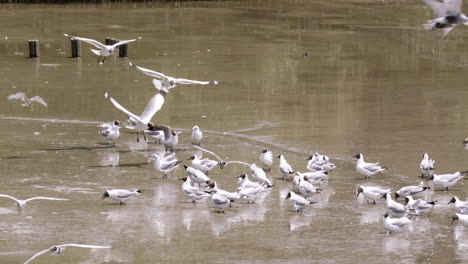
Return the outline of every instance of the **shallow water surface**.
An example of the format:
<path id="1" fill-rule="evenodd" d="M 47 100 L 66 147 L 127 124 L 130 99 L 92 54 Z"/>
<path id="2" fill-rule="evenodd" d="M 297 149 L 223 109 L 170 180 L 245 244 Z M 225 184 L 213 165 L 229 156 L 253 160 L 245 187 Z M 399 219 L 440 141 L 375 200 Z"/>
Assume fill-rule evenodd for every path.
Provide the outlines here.
<path id="1" fill-rule="evenodd" d="M 49 104 L 48 109 L 36 104 L 24 110 L 19 102 L 3 100 L 0 106 L 0 192 L 22 198 L 33 196 L 64 197 L 70 201 L 33 201 L 19 214 L 12 200 L 0 199 L 0 263 L 22 263 L 36 253 L 53 245 L 68 243 L 111 245 L 111 249 L 90 249 L 69 248 L 59 256 L 41 255 L 34 263 L 333 263 L 341 262 L 386 263 L 467 263 L 468 233 L 460 224 L 450 225 L 453 208 L 447 203 L 454 194 L 463 199 L 467 192 L 463 180 L 447 193 L 433 188 L 425 197 L 439 202 L 428 216 L 416 217 L 405 233 L 386 235 L 382 224 L 384 200 L 370 206 L 362 197 L 355 198 L 358 185 L 379 185 L 396 189 L 420 183 L 419 161 L 425 151 L 435 160 L 438 174 L 466 171 L 468 154 L 461 143 L 468 130 L 466 75 L 468 47 L 465 43 L 466 28 L 458 27 L 441 41 L 436 32 L 423 31 L 422 24 L 432 16 L 423 3 L 402 1 L 272 1 L 263 1 L 85 5 L 0 5 L 0 99 L 19 91 L 42 96 Z M 281 180 L 277 160 L 268 175 L 276 185 L 253 204 L 238 202 L 224 214 L 215 213 L 208 199 L 193 205 L 182 193 L 180 178 L 187 174 L 179 167 L 163 181 L 148 155 L 164 151 L 162 146 L 151 141 L 137 143 L 135 133 L 124 128 L 115 148 L 107 145 L 97 133 L 99 122 L 116 120 L 125 121 L 126 117 L 103 98 L 106 91 L 129 110 L 139 114 L 155 91 L 150 78 L 128 67 L 129 61 L 146 68 L 157 70 L 172 76 L 200 80 L 219 80 L 218 86 L 178 86 L 170 92 L 162 109 L 153 117 L 153 122 L 168 125 L 182 131 L 176 153 L 185 164 L 192 153 L 200 153 L 191 146 L 189 129 L 198 124 L 206 133 L 202 146 L 218 153 L 223 159 L 257 162 L 261 148 L 271 148 L 276 156 L 283 153 L 296 171 L 306 171 L 306 157 L 315 151 L 327 154 L 338 167 L 331 174 L 321 193 L 311 199 L 316 202 L 299 215 L 285 198 L 291 187 L 290 182 Z M 129 45 L 129 59 L 109 58 L 101 66 L 87 44 L 82 44 L 82 59 L 70 59 L 70 42 L 63 33 L 102 40 L 106 37 L 125 39 L 144 37 Z M 355 172 L 353 155 L 362 152 L 368 161 L 378 161 L 391 169 L 366 181 Z M 217 168 L 209 175 L 222 188 L 232 191 L 237 188 L 236 177 L 249 169 L 242 165 L 231 165 L 222 170 Z M 110 188 L 140 188 L 143 194 L 121 206 L 109 199 L 100 200 L 102 193 Z M 40 39 L 41 59 L 27 59 L 27 39 Z"/>

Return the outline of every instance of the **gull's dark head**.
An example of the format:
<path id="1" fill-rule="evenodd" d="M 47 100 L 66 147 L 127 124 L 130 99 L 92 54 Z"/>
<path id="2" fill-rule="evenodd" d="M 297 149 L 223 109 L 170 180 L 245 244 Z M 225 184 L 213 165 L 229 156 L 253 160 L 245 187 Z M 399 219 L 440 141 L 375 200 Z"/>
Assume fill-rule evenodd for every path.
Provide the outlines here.
<path id="1" fill-rule="evenodd" d="M 448 204 L 453 203 L 457 202 L 456 201 L 456 199 L 457 198 L 453 197 L 452 198 L 448 203 Z"/>
<path id="2" fill-rule="evenodd" d="M 291 199 L 291 192 L 288 192 L 288 196 L 287 194 L 286 199 L 287 201 L 290 197 Z"/>
<path id="3" fill-rule="evenodd" d="M 101 197 L 101 199 L 105 199 L 105 198 L 109 197 L 109 195 L 108 191 L 105 191 Z"/>
<path id="4" fill-rule="evenodd" d="M 360 196 L 358 195 L 363 192 L 363 188 L 362 187 L 358 187 L 357 192 L 357 196 L 356 197 Z"/>
<path id="5" fill-rule="evenodd" d="M 384 218 L 387 218 L 389 215 L 388 211 L 386 214 L 385 212 Z"/>
<path id="6" fill-rule="evenodd" d="M 192 156 L 188 159 L 186 160 L 194 160 L 195 159 L 195 155 L 190 155 Z"/>
<path id="7" fill-rule="evenodd" d="M 351 157 L 357 158 L 355 159 L 360 159 L 361 155 L 359 152 L 358 154 L 357 154 Z"/>
<path id="8" fill-rule="evenodd" d="M 244 173 L 242 174 L 236 178 L 240 179 L 245 179 L 246 178 L 246 174 Z"/>
<path id="9" fill-rule="evenodd" d="M 121 123 L 119 120 L 115 120 L 114 123 L 114 124 L 118 126 L 122 124 Z"/>
<path id="10" fill-rule="evenodd" d="M 459 218 L 456 214 L 455 216 L 453 216 L 451 224 L 452 224 L 456 221 L 460 219 Z"/>
<path id="11" fill-rule="evenodd" d="M 268 152 L 268 149 L 262 149 L 262 151 L 260 152 L 264 153 Z"/>
<path id="12" fill-rule="evenodd" d="M 407 197 L 405 197 L 405 205 L 404 203 L 405 207 L 408 203 L 410 199 Z"/>
<path id="13" fill-rule="evenodd" d="M 150 121 L 147 125 L 149 130 L 156 130 L 156 129 L 155 125 L 151 122 Z"/>

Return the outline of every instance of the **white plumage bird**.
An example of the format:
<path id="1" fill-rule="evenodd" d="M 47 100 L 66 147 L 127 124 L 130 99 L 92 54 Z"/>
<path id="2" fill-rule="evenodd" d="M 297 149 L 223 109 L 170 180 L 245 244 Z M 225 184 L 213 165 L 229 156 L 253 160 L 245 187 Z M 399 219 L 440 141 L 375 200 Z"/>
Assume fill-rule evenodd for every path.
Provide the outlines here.
<path id="1" fill-rule="evenodd" d="M 448 204 L 453 203 L 454 203 L 455 210 L 459 213 L 466 214 L 468 214 L 468 201 L 464 201 L 460 200 L 457 196 L 454 196 L 449 202 Z"/>
<path id="2" fill-rule="evenodd" d="M 360 153 L 353 156 L 353 157 L 357 158 L 356 167 L 356 171 L 361 174 L 365 176 L 365 180 L 366 179 L 373 175 L 379 172 L 383 171 L 388 168 L 382 166 L 378 164 L 380 163 L 368 163 L 364 161 L 364 156 Z"/>
<path id="3" fill-rule="evenodd" d="M 24 200 L 18 199 L 12 196 L 4 194 L 0 194 L 0 197 L 8 198 L 14 200 L 17 204 L 17 208 L 18 212 L 21 212 L 22 210 L 26 205 L 26 203 L 27 203 L 34 200 L 49 200 L 62 201 L 66 201 L 70 199 L 57 198 L 51 197 L 44 197 L 38 196 L 40 197 L 35 197 L 29 198 Z"/>
<path id="4" fill-rule="evenodd" d="M 420 164 L 420 168 L 422 173 L 422 178 L 429 177 L 432 175 L 435 169 L 434 166 L 435 161 L 429 158 L 429 154 L 425 153 Z"/>
<path id="5" fill-rule="evenodd" d="M 120 205 L 125 204 L 125 201 L 141 194 L 141 191 L 138 189 L 133 189 L 129 190 L 125 189 L 114 189 L 110 190 L 106 190 L 101 197 L 102 201 L 103 200 L 108 197 L 118 201 Z"/>
<path id="6" fill-rule="evenodd" d="M 164 158 L 162 159 L 159 155 L 155 154 L 153 154 L 149 156 L 153 158 L 154 158 L 155 162 L 154 167 L 155 165 L 155 169 L 163 174 L 163 179 L 166 179 L 168 174 L 179 166 L 182 161 L 175 159 L 169 158 L 171 159 Z"/>
<path id="7" fill-rule="evenodd" d="M 406 217 L 396 218 L 391 218 L 388 213 L 386 213 L 383 219 L 384 228 L 390 233 L 401 232 L 402 232 L 404 227 L 411 223 L 411 221 L 410 219 Z"/>
<path id="8" fill-rule="evenodd" d="M 194 126 L 192 129 L 192 134 L 191 136 L 192 140 L 192 144 L 196 144 L 200 146 L 203 138 L 203 133 L 199 127 L 198 126 Z"/>
<path id="9" fill-rule="evenodd" d="M 468 215 L 464 214 L 462 214 L 456 213 L 455 216 L 453 216 L 451 224 L 452 224 L 456 221 L 459 220 L 462 225 L 466 227 L 468 227 Z"/>
<path id="10" fill-rule="evenodd" d="M 174 151 L 175 146 L 179 145 L 178 144 L 179 138 L 178 140 L 178 135 L 182 133 L 183 132 L 171 130 L 171 128 L 167 126 L 161 125 L 155 126 L 155 129 L 164 131 L 164 139 L 163 143 L 165 147 L 166 151 Z"/>
<path id="11" fill-rule="evenodd" d="M 432 188 L 428 187 L 425 187 L 423 181 L 422 181 L 416 186 L 406 186 L 401 188 L 397 191 L 395 193 L 395 199 L 398 199 L 401 195 L 402 197 L 409 196 L 415 196 L 419 195 L 423 192 Z"/>
<path id="12" fill-rule="evenodd" d="M 372 200 L 374 205 L 375 203 L 376 205 L 376 199 L 381 199 L 383 195 L 387 194 L 387 193 L 391 192 L 391 189 L 387 188 L 383 188 L 378 186 L 359 186 L 357 190 L 357 196 L 359 196 L 361 194 L 365 197 Z"/>
<path id="13" fill-rule="evenodd" d="M 406 205 L 409 210 L 416 211 L 414 212 L 418 215 L 422 215 L 426 213 L 434 206 L 436 201 L 430 201 L 430 202 L 420 199 L 416 199 L 416 200 L 411 196 L 406 196 L 405 199 L 405 207 Z"/>
<path id="14" fill-rule="evenodd" d="M 286 199 L 287 201 L 289 198 L 295 208 L 296 212 L 301 213 L 304 207 L 309 204 L 312 204 L 312 202 L 299 195 L 298 195 L 292 191 L 290 191 L 287 196 Z"/>
<path id="15" fill-rule="evenodd" d="M 79 247 L 84 248 L 101 249 L 105 249 L 112 248 L 112 246 L 102 246 L 92 245 L 74 244 L 63 244 L 61 245 L 57 245 L 41 251 L 32 256 L 31 258 L 27 260 L 24 264 L 28 264 L 29 263 L 39 256 L 49 252 L 53 255 L 58 255 L 62 253 L 67 247 Z"/>
<path id="16" fill-rule="evenodd" d="M 434 13 L 434 19 L 428 20 L 428 24 L 424 24 L 424 29 L 429 30 L 433 30 L 442 29 L 443 33 L 442 37 L 446 36 L 454 27 L 461 24 L 468 25 L 468 18 L 465 14 L 461 13 L 462 5 L 463 0 L 445 0 L 441 2 L 434 0 L 421 0 L 432 9 Z"/>
<path id="17" fill-rule="evenodd" d="M 445 174 L 437 175 L 439 174 L 434 174 L 426 180 L 432 180 L 435 187 L 436 186 L 442 186 L 446 192 L 447 190 L 448 192 L 448 188 L 456 184 L 460 179 L 464 177 L 458 170 L 457 172 L 456 172 L 452 174 Z"/>
<path id="18" fill-rule="evenodd" d="M 98 132 L 99 134 L 105 138 L 106 138 L 106 142 L 108 145 L 108 141 L 112 141 L 113 143 L 113 145 L 115 145 L 115 141 L 120 135 L 120 121 L 116 120 L 112 123 L 106 123 L 99 125 L 104 128 Z"/>
<path id="19" fill-rule="evenodd" d="M 269 171 L 271 170 L 271 167 L 274 161 L 272 151 L 271 151 L 267 149 L 263 149 L 260 154 L 259 160 L 262 165 L 264 169 L 264 170 Z"/>
<path id="20" fill-rule="evenodd" d="M 96 40 L 92 39 L 73 36 L 66 34 L 63 35 L 72 39 L 74 39 L 82 41 L 92 45 L 99 49 L 99 50 L 94 49 L 90 49 L 93 53 L 99 56 L 98 61 L 97 60 L 98 64 L 103 57 L 102 63 L 104 63 L 106 57 L 113 54 L 114 53 L 116 48 L 124 44 L 127 44 L 133 42 L 137 40 L 142 39 L 141 37 L 135 38 L 137 39 L 123 40 L 118 42 L 112 45 L 106 45 Z"/>
<path id="21" fill-rule="evenodd" d="M 44 101 L 44 99 L 39 96 L 35 96 L 31 98 L 29 98 L 22 92 L 17 92 L 19 93 L 12 94 L 7 96 L 7 99 L 10 100 L 20 100 L 24 102 L 21 106 L 26 108 L 30 106 L 33 102 L 36 102 L 41 104 L 46 107 L 49 105 Z"/>
<path id="22" fill-rule="evenodd" d="M 391 193 L 389 192 L 384 196 L 382 197 L 386 199 L 386 209 L 390 216 L 395 217 L 403 217 L 406 213 L 408 209 L 407 207 L 395 201 L 391 198 Z"/>

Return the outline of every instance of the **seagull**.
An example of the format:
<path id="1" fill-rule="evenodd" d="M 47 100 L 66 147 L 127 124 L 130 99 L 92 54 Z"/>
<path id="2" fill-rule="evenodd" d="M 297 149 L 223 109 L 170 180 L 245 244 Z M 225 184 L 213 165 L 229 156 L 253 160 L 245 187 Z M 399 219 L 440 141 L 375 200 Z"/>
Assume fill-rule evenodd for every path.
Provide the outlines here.
<path id="1" fill-rule="evenodd" d="M 269 189 L 270 188 L 274 186 L 271 181 L 267 178 L 266 174 L 262 168 L 256 166 L 256 164 L 251 164 L 250 167 L 252 175 L 253 178 L 257 180 L 261 183 L 266 185 Z"/>
<path id="2" fill-rule="evenodd" d="M 468 150 L 468 137 L 464 139 L 463 144 L 465 149 Z"/>
<path id="3" fill-rule="evenodd" d="M 163 141 L 165 137 L 164 131 L 162 130 L 157 130 L 153 124 L 151 123 L 148 124 L 148 129 L 143 131 L 145 132 L 143 133 L 147 134 L 154 139 L 155 139 L 155 144 L 158 143 L 160 144 L 162 139 Z"/>
<path id="4" fill-rule="evenodd" d="M 170 89 L 176 87 L 176 84 L 183 84 L 188 85 L 195 84 L 206 85 L 210 84 L 211 85 L 215 85 L 219 83 L 216 81 L 198 81 L 186 79 L 176 78 L 164 75 L 163 73 L 158 72 L 134 65 L 132 62 L 128 62 L 130 66 L 135 68 L 146 75 L 153 77 L 157 79 L 153 79 L 153 83 L 157 89 L 165 92 L 168 93 Z M 158 79 L 162 79 L 160 80 L 156 80 Z"/>
<path id="5" fill-rule="evenodd" d="M 199 147 L 201 146 L 191 145 L 194 147 L 204 152 L 208 153 L 212 155 L 218 159 L 220 168 L 222 169 L 229 164 L 234 163 L 245 165 L 250 167 L 251 164 L 245 162 L 239 161 L 226 161 L 222 159 L 215 153 L 206 149 Z"/>
<path id="6" fill-rule="evenodd" d="M 217 184 L 214 180 L 210 185 L 209 187 L 213 190 L 216 191 L 217 194 L 225 197 L 230 200 L 229 208 L 230 206 L 231 208 L 231 202 L 241 199 L 241 198 L 240 194 L 236 191 L 237 192 L 229 192 L 218 188 Z"/>
<path id="7" fill-rule="evenodd" d="M 307 172 L 303 173 L 299 172 L 295 172 L 294 175 L 298 175 L 301 177 L 306 176 L 308 179 L 308 181 L 314 184 L 317 184 L 322 182 L 328 179 L 328 173 L 324 171 L 315 171 L 313 172 Z"/>
<path id="8" fill-rule="evenodd" d="M 415 211 L 417 215 L 422 215 L 427 212 L 428 212 L 430 208 L 435 205 L 436 201 L 432 201 L 430 202 L 420 199 L 414 200 L 412 196 L 406 196 L 405 199 L 405 207 L 406 205 L 408 209 L 411 210 Z"/>
<path id="9" fill-rule="evenodd" d="M 120 205 L 125 204 L 124 202 L 129 199 L 135 196 L 141 195 L 141 191 L 138 189 L 126 190 L 128 189 L 113 189 L 111 190 L 106 190 L 101 197 L 101 199 L 106 199 L 104 198 L 109 197 L 115 200 L 119 201 Z"/>
<path id="10" fill-rule="evenodd" d="M 452 224 L 457 220 L 459 220 L 462 225 L 466 227 L 468 227 L 468 215 L 464 214 L 462 214 L 456 213 L 455 216 L 453 216 L 451 224 Z"/>
<path id="11" fill-rule="evenodd" d="M 458 213 L 467 214 L 468 214 L 468 201 L 463 201 L 458 198 L 459 197 L 454 196 L 449 202 L 448 204 L 453 203 L 454 203 L 455 208 Z"/>
<path id="12" fill-rule="evenodd" d="M 305 205 L 312 204 L 312 202 L 298 195 L 292 191 L 290 191 L 287 196 L 286 199 L 286 200 L 290 199 L 293 205 L 298 213 L 302 213 L 302 211 L 305 206 Z"/>
<path id="13" fill-rule="evenodd" d="M 227 197 L 220 194 L 219 195 L 217 190 L 212 190 L 212 201 L 215 207 L 216 208 L 218 209 L 215 211 L 221 213 L 225 213 L 225 209 L 227 208 L 231 201 L 231 200 L 227 198 Z"/>
<path id="14" fill-rule="evenodd" d="M 424 24 L 424 29 L 431 30 L 442 29 L 443 33 L 442 38 L 446 35 L 456 26 L 461 24 L 468 25 L 468 18 L 465 14 L 461 13 L 462 4 L 462 0 L 445 0 L 441 2 L 434 0 L 421 0 L 432 9 L 434 13 L 434 19 L 428 20 L 428 24 Z"/>
<path id="15" fill-rule="evenodd" d="M 198 126 L 194 126 L 192 129 L 192 144 L 196 144 L 200 146 L 203 138 L 203 134 L 199 127 Z"/>
<path id="16" fill-rule="evenodd" d="M 209 191 L 208 191 L 192 186 L 192 181 L 190 177 L 185 177 L 181 179 L 185 182 L 182 185 L 182 189 L 185 195 L 190 198 L 192 199 L 192 203 L 196 203 L 196 201 L 204 199 L 208 197 L 210 197 Z"/>
<path id="17" fill-rule="evenodd" d="M 158 155 L 157 154 L 153 154 L 149 157 L 153 157 L 155 161 L 155 166 L 156 170 L 157 170 L 163 174 L 163 179 L 167 179 L 167 174 L 179 166 L 182 161 L 175 159 L 167 159 L 167 157 L 163 159 Z"/>
<path id="18" fill-rule="evenodd" d="M 162 130 L 164 133 L 164 139 L 163 143 L 166 149 L 166 151 L 174 151 L 174 147 L 178 144 L 178 134 L 183 133 L 179 131 L 171 131 L 171 128 L 167 126 L 159 125 L 154 127 L 158 130 Z"/>
<path id="19" fill-rule="evenodd" d="M 398 197 L 403 196 L 414 196 L 418 195 L 424 191 L 426 190 L 430 190 L 432 188 L 428 187 L 424 187 L 424 182 L 422 181 L 416 186 L 406 186 L 401 188 L 397 191 L 395 193 L 395 199 L 398 199 Z"/>
<path id="20" fill-rule="evenodd" d="M 245 188 L 255 188 L 259 186 L 263 187 L 262 185 L 256 182 L 252 182 L 248 177 L 248 175 L 244 173 L 237 177 L 237 181 L 240 187 Z"/>
<path id="21" fill-rule="evenodd" d="M 116 120 L 112 123 L 106 123 L 99 125 L 105 129 L 103 129 L 97 132 L 100 134 L 100 135 L 106 138 L 106 142 L 108 145 L 108 141 L 112 141 L 113 143 L 113 145 L 115 145 L 115 141 L 120 135 L 120 121 Z"/>
<path id="22" fill-rule="evenodd" d="M 321 191 L 321 189 L 316 187 L 307 180 L 309 179 L 305 176 L 301 177 L 303 178 L 299 178 L 299 182 L 298 187 L 299 192 L 304 195 L 306 199 L 310 196 Z"/>
<path id="23" fill-rule="evenodd" d="M 402 232 L 404 227 L 410 223 L 411 223 L 411 220 L 406 217 L 397 218 L 393 218 L 389 217 L 389 213 L 386 213 L 383 219 L 384 228 L 388 231 L 390 232 L 388 233 Z"/>
<path id="24" fill-rule="evenodd" d="M 328 172 L 331 171 L 336 168 L 336 165 L 332 163 L 329 161 L 329 157 L 326 155 L 322 155 L 317 152 L 314 153 L 314 154 L 310 156 L 307 160 L 309 160 L 307 165 L 307 169 L 311 171 L 324 171 Z"/>
<path id="25" fill-rule="evenodd" d="M 377 186 L 359 186 L 357 190 L 357 196 L 362 193 L 363 196 L 369 199 L 371 199 L 373 200 L 373 204 L 377 204 L 376 203 L 375 199 L 379 199 L 383 197 L 382 196 L 392 191 L 388 188 L 384 188 Z"/>
<path id="26" fill-rule="evenodd" d="M 408 208 L 405 206 L 399 203 L 394 201 L 391 196 L 391 192 L 389 192 L 383 196 L 384 197 L 381 197 L 386 199 L 386 209 L 390 216 L 395 217 L 403 217 L 406 213 Z"/>
<path id="27" fill-rule="evenodd" d="M 260 186 L 252 187 L 238 187 L 237 191 L 235 192 L 239 193 L 240 197 L 247 200 L 247 204 L 251 203 L 255 203 L 255 200 L 258 195 L 263 191 L 266 189 L 263 186 L 259 185 Z"/>
<path id="28" fill-rule="evenodd" d="M 75 247 L 88 248 L 101 249 L 105 249 L 112 248 L 112 246 L 100 246 L 92 245 L 74 244 L 64 244 L 60 245 L 57 245 L 39 252 L 34 255 L 23 264 L 27 264 L 29 263 L 39 256 L 44 254 L 50 251 L 52 255 L 57 255 L 61 254 L 61 252 L 65 250 L 66 247 Z"/>
<path id="29" fill-rule="evenodd" d="M 49 197 L 35 197 L 29 198 L 25 200 L 18 199 L 9 195 L 4 194 L 0 194 L 0 197 L 8 198 L 13 200 L 16 201 L 17 205 L 17 209 L 20 213 L 25 206 L 27 202 L 34 200 L 50 200 L 65 201 L 70 199 L 57 198 Z"/>
<path id="30" fill-rule="evenodd" d="M 187 167 L 189 166 L 184 165 L 184 167 L 190 178 L 192 182 L 197 183 L 200 185 L 201 183 L 205 183 L 209 181 L 210 181 L 210 179 L 206 174 L 199 170 L 192 167 Z"/>
<path id="31" fill-rule="evenodd" d="M 259 160 L 262 165 L 264 169 L 264 170 L 269 171 L 271 170 L 271 167 L 274 161 L 273 160 L 273 155 L 271 151 L 267 149 L 262 149 Z"/>
<path id="32" fill-rule="evenodd" d="M 151 120 L 154 115 L 160 110 L 163 105 L 165 101 L 166 93 L 162 92 L 158 93 L 151 98 L 148 102 L 141 116 L 138 116 L 129 111 L 121 105 L 106 92 L 103 96 L 107 99 L 118 109 L 125 113 L 128 117 L 128 121 L 131 125 L 124 125 L 129 129 L 133 129 L 137 130 L 137 142 L 139 142 L 139 137 L 138 131 L 142 131 L 147 130 L 148 127 L 152 125 Z M 146 141 L 146 137 L 144 135 L 145 139 Z M 148 124 L 151 123 L 151 125 Z"/>
<path id="33" fill-rule="evenodd" d="M 282 175 L 282 177 L 283 181 L 285 177 L 289 177 L 288 178 L 293 174 L 294 174 L 294 171 L 291 166 L 286 160 L 283 154 L 280 154 L 277 158 L 281 159 L 280 160 L 280 163 L 279 168 Z"/>
<path id="34" fill-rule="evenodd" d="M 137 39 L 123 40 L 118 42 L 112 45 L 107 45 L 103 44 L 97 40 L 67 35 L 69 34 L 64 34 L 64 36 L 69 37 L 73 40 L 74 39 L 82 41 L 92 45 L 99 49 L 100 50 L 90 49 L 94 54 L 99 55 L 98 62 L 97 60 L 98 64 L 103 56 L 103 59 L 101 63 L 104 63 L 106 57 L 113 54 L 114 53 L 116 48 L 119 46 L 142 39 L 141 37 L 135 38 Z"/>
<path id="35" fill-rule="evenodd" d="M 445 191 L 448 191 L 448 188 L 452 186 L 457 183 L 460 179 L 464 177 L 465 176 L 458 172 L 458 171 L 452 174 L 440 174 L 442 175 L 434 174 L 426 180 L 428 181 L 433 180 L 434 185 L 436 185 L 444 187 Z"/>
<path id="36" fill-rule="evenodd" d="M 369 178 L 373 175 L 386 169 L 388 169 L 386 167 L 378 165 L 380 164 L 378 163 L 368 163 L 364 161 L 364 156 L 360 153 L 353 156 L 353 157 L 357 158 L 356 169 L 356 171 L 365 176 L 365 179 Z"/>
<path id="37" fill-rule="evenodd" d="M 211 171 L 214 167 L 215 167 L 220 163 L 217 161 L 211 160 L 207 158 L 203 159 L 201 159 L 195 154 L 194 154 L 187 160 L 191 160 L 192 162 L 192 167 L 205 173 L 206 174 Z"/>
<path id="38" fill-rule="evenodd" d="M 422 176 L 420 177 L 424 178 L 426 176 L 431 176 L 433 173 L 435 169 L 434 166 L 435 161 L 431 159 L 429 159 L 429 156 L 426 152 L 423 156 L 423 158 L 420 164 L 420 168 L 422 173 Z"/>
<path id="39" fill-rule="evenodd" d="M 22 92 L 17 92 L 19 93 L 12 94 L 7 96 L 7 99 L 10 100 L 20 100 L 24 102 L 21 106 L 25 108 L 29 107 L 30 104 L 34 102 L 37 102 L 41 104 L 46 107 L 48 106 L 46 102 L 39 96 L 35 96 L 31 98 L 27 98 L 27 96 Z"/>

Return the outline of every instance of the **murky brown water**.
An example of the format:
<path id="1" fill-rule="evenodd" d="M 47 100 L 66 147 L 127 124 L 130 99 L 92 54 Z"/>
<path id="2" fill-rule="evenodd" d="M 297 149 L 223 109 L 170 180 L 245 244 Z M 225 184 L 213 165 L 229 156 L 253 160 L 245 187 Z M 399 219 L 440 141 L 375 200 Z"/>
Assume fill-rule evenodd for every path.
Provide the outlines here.
<path id="1" fill-rule="evenodd" d="M 0 263 L 22 263 L 36 252 L 56 244 L 69 243 L 112 245 L 110 250 L 67 249 L 60 257 L 43 255 L 34 263 L 335 263 L 339 262 L 388 263 L 463 263 L 468 261 L 468 234 L 461 225 L 449 225 L 453 209 L 446 204 L 453 194 L 464 198 L 467 193 L 463 180 L 449 193 L 434 191 L 431 198 L 440 202 L 428 217 L 416 218 L 407 233 L 385 235 L 381 219 L 384 212 L 383 204 L 372 206 L 355 197 L 356 186 L 363 184 L 377 184 L 394 188 L 419 183 L 419 161 L 426 151 L 435 159 L 439 174 L 468 169 L 468 155 L 460 142 L 468 133 L 466 74 L 468 47 L 465 41 L 467 28 L 458 27 L 443 42 L 432 32 L 423 31 L 421 24 L 431 16 L 422 3 L 401 1 L 274 1 L 164 3 L 150 5 L 81 5 L 59 6 L 31 5 L 0 5 L 0 99 L 18 91 L 41 95 L 49 104 L 48 109 L 37 105 L 23 110 L 16 101 L 0 103 L 0 192 L 23 198 L 38 195 L 70 198 L 69 202 L 31 202 L 20 215 L 10 200 L 0 199 Z M 131 110 L 139 113 L 154 91 L 150 78 L 128 67 L 127 61 L 177 77 L 220 81 L 219 86 L 179 86 L 170 93 L 163 108 L 153 120 L 158 123 L 189 130 L 195 123 L 208 132 L 203 145 L 229 159 L 255 162 L 262 147 L 272 148 L 275 154 L 283 153 L 296 170 L 305 172 L 305 157 L 314 150 L 328 154 L 337 165 L 324 192 L 313 199 L 319 202 L 297 215 L 285 198 L 291 184 L 279 180 L 278 161 L 270 174 L 276 185 L 264 199 L 255 204 L 238 203 L 225 214 L 214 213 L 208 200 L 193 206 L 183 194 L 178 179 L 186 174 L 179 168 L 166 180 L 161 180 L 147 156 L 161 149 L 161 145 L 136 143 L 134 134 L 124 132 L 115 148 L 104 147 L 96 125 L 98 121 L 125 120 L 124 116 L 103 98 L 105 90 Z M 70 59 L 69 41 L 63 33 L 103 40 L 107 36 L 126 39 L 142 36 L 142 40 L 130 45 L 130 59 L 111 59 L 99 66 L 85 43 L 82 48 L 83 58 Z M 352 155 L 361 151 L 369 161 L 378 161 L 390 167 L 389 171 L 366 182 L 355 171 Z M 99 199 L 105 188 L 142 188 L 143 194 L 122 207 L 112 201 Z M 238 188 L 234 178 L 246 169 L 241 166 L 230 166 L 223 170 L 216 169 L 212 176 L 221 187 L 231 190 Z M 185 160 L 194 151 L 190 145 L 189 132 L 184 131 L 177 152 L 178 157 Z M 41 59 L 27 59 L 27 40 L 35 38 L 41 42 Z M 51 122 L 46 119 L 72 120 Z"/>

